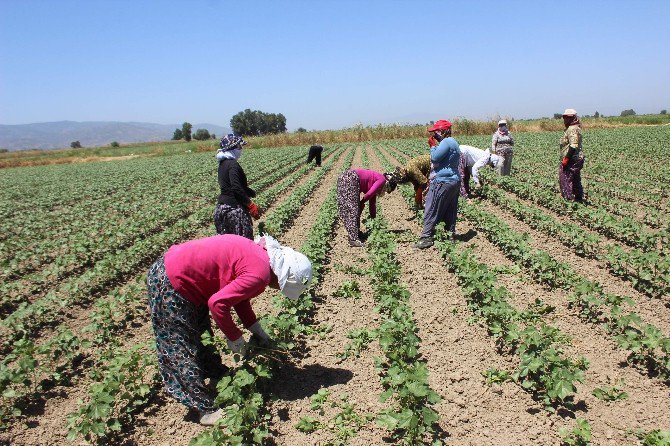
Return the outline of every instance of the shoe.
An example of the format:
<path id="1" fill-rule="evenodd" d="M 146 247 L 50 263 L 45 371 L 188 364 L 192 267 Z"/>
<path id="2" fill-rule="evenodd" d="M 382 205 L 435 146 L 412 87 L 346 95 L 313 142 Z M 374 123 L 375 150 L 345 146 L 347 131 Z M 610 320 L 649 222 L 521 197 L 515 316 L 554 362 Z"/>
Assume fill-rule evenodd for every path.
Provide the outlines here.
<path id="1" fill-rule="evenodd" d="M 349 243 L 350 246 L 353 247 L 363 247 L 365 246 L 364 243 L 359 240 L 350 240 Z"/>
<path id="2" fill-rule="evenodd" d="M 431 237 L 423 237 L 418 240 L 418 242 L 413 245 L 414 248 L 419 249 L 425 249 L 430 247 L 434 245 L 433 238 Z"/>
<path id="3" fill-rule="evenodd" d="M 223 409 L 218 409 L 217 411 L 209 413 L 205 413 L 200 416 L 199 423 L 204 426 L 213 426 L 216 422 L 222 418 L 224 413 Z"/>

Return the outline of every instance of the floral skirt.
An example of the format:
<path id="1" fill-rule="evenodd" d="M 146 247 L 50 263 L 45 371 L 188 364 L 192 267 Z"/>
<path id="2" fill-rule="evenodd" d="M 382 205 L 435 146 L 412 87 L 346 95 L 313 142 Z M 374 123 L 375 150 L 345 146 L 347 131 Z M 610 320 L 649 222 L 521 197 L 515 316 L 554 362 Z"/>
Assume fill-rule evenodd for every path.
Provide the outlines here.
<path id="1" fill-rule="evenodd" d="M 213 216 L 217 234 L 235 234 L 253 240 L 253 225 L 251 216 L 248 210 L 241 206 L 232 206 L 224 204 L 219 204 L 215 209 Z"/>
<path id="2" fill-rule="evenodd" d="M 208 306 L 197 306 L 179 294 L 172 286 L 166 274 L 164 261 L 162 257 L 151 266 L 147 278 L 148 294 L 152 323 L 155 335 L 160 374 L 168 394 L 187 407 L 206 413 L 216 410 L 213 396 L 205 384 L 205 378 L 219 378 L 225 371 L 219 355 L 215 353 L 212 347 L 205 347 L 201 341 L 201 335 L 205 332 L 211 332 Z"/>

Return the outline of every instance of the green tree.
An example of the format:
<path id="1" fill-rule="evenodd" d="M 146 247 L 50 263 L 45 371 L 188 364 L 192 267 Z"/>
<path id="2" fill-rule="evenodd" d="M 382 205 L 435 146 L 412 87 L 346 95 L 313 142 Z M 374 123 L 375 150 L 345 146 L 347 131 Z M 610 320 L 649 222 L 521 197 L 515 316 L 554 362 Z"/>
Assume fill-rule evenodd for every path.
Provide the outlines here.
<path id="1" fill-rule="evenodd" d="M 620 116 L 624 117 L 627 116 L 632 116 L 636 115 L 635 111 L 632 109 L 628 109 L 621 112 Z"/>
<path id="2" fill-rule="evenodd" d="M 112 141 L 114 142 L 111 142 L 110 146 L 114 148 L 117 148 L 121 145 L 116 141 Z"/>
<path id="3" fill-rule="evenodd" d="M 597 110 L 594 114 L 594 118 L 599 118 L 600 116 L 599 112 Z"/>
<path id="4" fill-rule="evenodd" d="M 211 135 L 211 139 L 216 139 L 216 136 L 213 132 Z"/>
<path id="5" fill-rule="evenodd" d="M 304 128 L 300 127 L 296 130 L 296 133 L 305 133 L 308 131 Z"/>
<path id="6" fill-rule="evenodd" d="M 183 134 L 181 129 L 177 128 L 176 128 L 173 134 L 172 140 L 179 140 L 183 139 Z"/>
<path id="7" fill-rule="evenodd" d="M 209 139 L 210 139 L 210 134 L 208 130 L 206 129 L 198 129 L 193 136 L 193 139 L 197 140 L 202 141 Z"/>
<path id="8" fill-rule="evenodd" d="M 80 141 L 73 141 L 75 142 L 71 142 L 70 147 L 73 148 L 82 148 Z"/>
<path id="9" fill-rule="evenodd" d="M 562 119 L 562 114 L 560 113 L 554 113 L 553 116 L 554 119 Z"/>
<path id="10" fill-rule="evenodd" d="M 192 124 L 188 123 L 189 122 L 184 122 L 181 130 L 183 139 L 188 142 L 191 141 L 192 135 Z"/>
<path id="11" fill-rule="evenodd" d="M 282 114 L 267 113 L 257 110 L 246 109 L 238 113 L 231 118 L 230 125 L 234 132 L 241 135 L 250 136 L 256 136 L 260 135 L 286 132 L 286 117 Z"/>
<path id="12" fill-rule="evenodd" d="M 660 113 L 661 115 L 665 115 L 667 114 L 667 110 L 665 109 L 661 110 Z"/>

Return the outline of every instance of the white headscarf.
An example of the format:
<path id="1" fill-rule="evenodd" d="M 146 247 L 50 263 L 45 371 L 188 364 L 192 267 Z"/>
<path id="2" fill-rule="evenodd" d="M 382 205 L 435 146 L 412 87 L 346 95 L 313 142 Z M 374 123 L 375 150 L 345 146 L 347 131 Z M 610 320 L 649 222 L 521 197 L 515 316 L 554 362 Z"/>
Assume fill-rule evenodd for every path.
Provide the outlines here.
<path id="1" fill-rule="evenodd" d="M 241 153 L 242 149 L 241 148 L 237 148 L 235 149 L 229 150 L 225 150 L 219 149 L 217 152 L 216 157 L 218 161 L 221 161 L 225 159 L 233 159 L 237 160 L 241 157 Z"/>
<path id="2" fill-rule="evenodd" d="M 265 245 L 270 261 L 270 266 L 274 274 L 277 276 L 281 292 L 289 299 L 297 299 L 304 290 L 307 289 L 312 277 L 312 268 L 311 263 L 306 256 L 288 247 L 282 246 L 277 240 L 270 236 L 255 237 L 255 242 L 258 243 L 264 238 Z"/>

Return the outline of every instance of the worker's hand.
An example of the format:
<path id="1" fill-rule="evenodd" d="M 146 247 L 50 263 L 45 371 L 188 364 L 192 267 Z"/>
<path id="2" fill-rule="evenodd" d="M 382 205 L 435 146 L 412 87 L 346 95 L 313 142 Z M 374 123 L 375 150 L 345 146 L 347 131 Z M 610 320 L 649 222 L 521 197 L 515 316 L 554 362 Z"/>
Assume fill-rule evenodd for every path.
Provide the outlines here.
<path id="1" fill-rule="evenodd" d="M 238 353 L 244 355 L 246 352 L 247 348 L 247 344 L 245 340 L 244 341 L 244 336 L 240 336 L 237 340 L 233 341 L 229 339 L 227 339 L 227 345 L 232 352 L 234 353 Z"/>
<path id="2" fill-rule="evenodd" d="M 258 340 L 261 345 L 268 345 L 270 342 L 270 338 L 268 334 L 264 330 L 259 321 L 258 321 L 251 325 L 248 329 Z"/>
<path id="3" fill-rule="evenodd" d="M 247 209 L 249 210 L 250 214 L 254 219 L 258 220 L 260 217 L 260 211 L 257 205 L 252 201 L 247 205 Z"/>
<path id="4" fill-rule="evenodd" d="M 563 168 L 564 170 L 567 166 L 569 161 L 569 159 L 568 157 L 564 157 L 561 162 Z"/>

